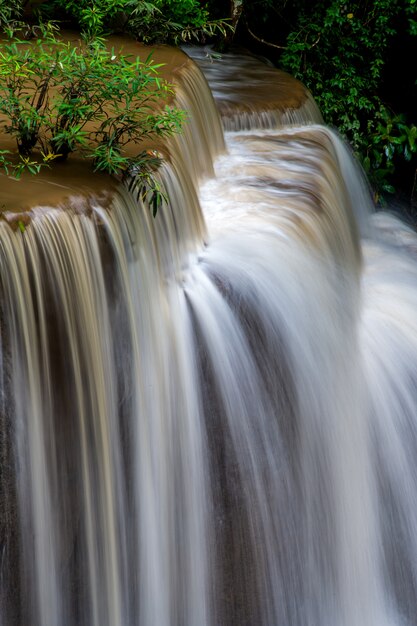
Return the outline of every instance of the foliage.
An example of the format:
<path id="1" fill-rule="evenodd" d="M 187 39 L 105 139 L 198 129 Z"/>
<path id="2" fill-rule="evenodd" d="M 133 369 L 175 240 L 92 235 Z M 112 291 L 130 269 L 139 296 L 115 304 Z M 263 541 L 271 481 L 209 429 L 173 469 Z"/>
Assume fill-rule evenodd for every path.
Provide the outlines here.
<path id="1" fill-rule="evenodd" d="M 90 38 L 103 35 L 106 30 L 111 30 L 111 22 L 119 16 L 124 10 L 127 0 L 95 0 L 91 2 L 88 0 L 52 0 L 49 2 L 45 3 L 40 6 L 40 14 L 43 19 L 63 22 L 64 24 L 74 26 L 81 31 L 87 34 Z"/>
<path id="2" fill-rule="evenodd" d="M 406 4 L 405 9 L 408 20 L 409 31 L 411 35 L 416 36 L 417 34 L 417 0 L 406 0 Z"/>
<path id="3" fill-rule="evenodd" d="M 305 5 L 298 15 L 297 26 L 288 36 L 287 46 L 281 58 L 282 66 L 304 82 L 312 92 L 322 112 L 326 122 L 337 127 L 350 142 L 363 164 L 373 184 L 381 191 L 393 191 L 389 177 L 401 159 L 410 160 L 417 150 L 416 127 L 408 122 L 404 116 L 394 114 L 377 93 L 383 79 L 383 72 L 389 43 L 395 32 L 395 19 L 404 9 L 404 5 L 394 0 L 377 0 L 371 3 L 356 1 L 348 3 L 342 0 L 323 0 L 312 5 Z M 413 20 L 415 0 L 406 0 L 410 29 L 414 28 Z"/>
<path id="4" fill-rule="evenodd" d="M 127 27 L 130 32 L 146 43 L 160 42 L 179 44 L 181 42 L 194 40 L 202 43 L 207 39 L 219 35 L 225 37 L 227 32 L 230 28 L 230 24 L 225 19 L 212 20 L 207 10 L 203 8 L 197 0 L 155 0 L 151 3 L 135 0 L 127 0 L 125 7 L 129 10 L 127 20 Z"/>
<path id="5" fill-rule="evenodd" d="M 96 0 L 92 2 L 88 0 L 53 0 L 42 7 L 42 15 L 49 19 L 58 18 L 72 23 L 90 38 L 120 29 L 133 35 L 145 43 L 175 43 L 192 40 L 202 41 L 217 34 L 225 35 L 229 26 L 226 20 L 211 20 L 208 11 L 201 6 L 198 0 L 154 0 L 150 2 L 146 0 Z"/>
<path id="6" fill-rule="evenodd" d="M 393 173 L 397 165 L 403 161 L 410 161 L 417 150 L 417 127 L 413 124 L 406 123 L 405 116 L 393 114 L 387 107 L 379 101 L 379 108 L 368 121 L 366 133 L 359 143 L 358 153 L 365 171 L 377 190 L 392 193 L 396 191 L 390 180 Z"/>
<path id="7" fill-rule="evenodd" d="M 58 40 L 50 28 L 43 37 L 29 43 L 13 39 L 0 44 L 0 128 L 16 140 L 16 153 L 0 152 L 0 168 L 18 177 L 26 170 L 34 174 L 55 160 L 64 160 L 75 151 L 93 162 L 94 169 L 121 176 L 135 168 L 147 186 L 153 186 L 153 192 L 160 195 L 151 174 L 151 169 L 159 163 L 158 157 L 144 148 L 143 140 L 168 135 L 180 129 L 184 113 L 167 105 L 163 109 L 159 103 L 166 101 L 171 93 L 171 86 L 160 78 L 158 72 L 160 65 L 154 63 L 149 56 L 145 61 L 125 56 L 113 50 L 108 51 L 100 40 L 76 45 Z M 129 152 L 125 149 L 130 144 Z"/>
<path id="8" fill-rule="evenodd" d="M 0 0 L 0 28 L 5 28 L 12 22 L 20 17 L 23 10 L 23 0 Z"/>

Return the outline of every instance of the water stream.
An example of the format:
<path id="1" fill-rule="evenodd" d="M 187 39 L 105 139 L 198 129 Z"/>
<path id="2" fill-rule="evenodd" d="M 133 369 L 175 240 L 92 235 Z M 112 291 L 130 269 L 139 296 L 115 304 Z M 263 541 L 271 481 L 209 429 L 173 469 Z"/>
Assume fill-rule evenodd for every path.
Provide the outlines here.
<path id="1" fill-rule="evenodd" d="M 221 113 L 225 135 L 208 85 L 194 65 L 183 68 L 177 94 L 179 104 L 191 112 L 187 133 L 172 140 L 160 177 L 171 199 L 154 220 L 132 184 L 115 192 L 110 207 L 93 200 L 88 209 L 74 201 L 66 211 L 54 206 L 34 206 L 24 233 L 0 222 L 0 626 L 417 626 L 417 235 L 389 214 L 374 214 L 367 185 L 347 148 L 332 130 L 324 127 L 311 99 L 300 85 L 244 54 L 220 60 L 200 51 L 193 53 L 206 73 Z M 248 91 L 235 92 L 228 79 L 237 75 Z"/>

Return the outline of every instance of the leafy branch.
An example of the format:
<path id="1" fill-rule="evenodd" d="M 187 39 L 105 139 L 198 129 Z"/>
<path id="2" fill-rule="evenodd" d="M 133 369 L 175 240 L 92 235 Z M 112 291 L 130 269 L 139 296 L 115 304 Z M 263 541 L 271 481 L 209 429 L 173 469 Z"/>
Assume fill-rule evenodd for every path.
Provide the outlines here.
<path id="1" fill-rule="evenodd" d="M 19 178 L 25 170 L 35 175 L 44 167 L 49 167 L 56 160 L 64 161 L 74 152 L 91 160 L 94 170 L 107 172 L 121 178 L 133 171 L 142 176 L 146 187 L 154 189 L 155 198 L 162 198 L 156 183 L 152 185 L 152 171 L 161 161 L 144 148 L 144 141 L 178 132 L 184 119 L 184 113 L 168 104 L 173 87 L 159 76 L 161 65 L 154 62 L 150 56 L 145 60 L 126 56 L 115 50 L 106 50 L 101 40 L 75 45 L 57 39 L 53 30 L 45 29 L 43 37 L 29 43 L 15 39 L 7 40 L 0 44 L 0 129 L 15 139 L 16 152 L 0 151 L 0 169 Z"/>

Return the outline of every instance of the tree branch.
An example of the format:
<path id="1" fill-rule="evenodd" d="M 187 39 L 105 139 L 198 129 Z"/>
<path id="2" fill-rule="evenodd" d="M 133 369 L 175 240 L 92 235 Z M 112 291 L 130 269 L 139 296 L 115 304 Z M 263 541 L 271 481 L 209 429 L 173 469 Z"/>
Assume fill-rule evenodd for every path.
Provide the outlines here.
<path id="1" fill-rule="evenodd" d="M 253 33 L 246 20 L 246 26 L 249 34 L 257 41 L 263 44 L 277 49 L 284 50 L 286 49 L 286 46 L 281 46 L 265 40 L 259 37 L 255 34 Z"/>

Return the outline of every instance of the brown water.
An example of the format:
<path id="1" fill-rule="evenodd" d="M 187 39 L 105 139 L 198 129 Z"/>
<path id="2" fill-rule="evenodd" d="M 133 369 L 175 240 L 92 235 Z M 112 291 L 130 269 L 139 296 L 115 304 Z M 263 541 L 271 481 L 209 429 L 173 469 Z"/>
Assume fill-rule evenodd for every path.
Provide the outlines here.
<path id="1" fill-rule="evenodd" d="M 245 51 L 236 50 L 232 53 L 219 55 L 210 48 L 184 47 L 185 51 L 196 61 L 206 77 L 222 119 L 223 126 L 226 131 L 236 131 L 254 128 L 275 128 L 289 124 L 322 123 L 322 117 L 310 93 L 300 82 L 288 74 L 277 69 Z"/>
<path id="2" fill-rule="evenodd" d="M 158 174 L 171 199 L 154 220 L 131 182 L 129 190 L 83 174 L 75 163 L 31 187 L 7 181 L 8 189 L 20 189 L 31 224 L 23 232 L 0 220 L 0 626 L 416 626 L 417 524 L 416 422 L 417 310 L 416 234 L 389 215 L 373 215 L 367 186 L 349 151 L 334 133 L 320 124 L 309 96 L 300 85 L 245 55 L 201 63 L 218 101 L 227 87 L 225 76 L 238 68 L 245 86 L 246 111 L 226 109 L 223 121 L 243 119 L 223 136 L 211 92 L 195 66 L 179 54 L 177 101 L 191 113 L 185 135 L 172 138 L 166 148 L 169 157 Z M 249 103 L 251 84 L 255 93 L 267 81 L 254 105 Z"/>

